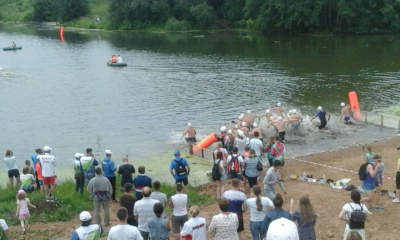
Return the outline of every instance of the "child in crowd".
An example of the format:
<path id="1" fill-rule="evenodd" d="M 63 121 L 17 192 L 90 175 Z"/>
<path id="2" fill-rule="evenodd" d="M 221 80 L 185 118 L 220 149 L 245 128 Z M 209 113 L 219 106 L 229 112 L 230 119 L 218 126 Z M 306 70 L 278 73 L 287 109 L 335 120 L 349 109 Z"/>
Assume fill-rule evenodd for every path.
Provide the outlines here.
<path id="1" fill-rule="evenodd" d="M 28 170 L 28 174 L 32 174 L 33 175 L 34 174 L 34 170 L 32 166 L 31 168 L 31 165 L 30 160 L 25 160 L 25 167 L 26 167 L 30 168 Z"/>
<path id="2" fill-rule="evenodd" d="M 32 205 L 30 202 L 29 198 L 27 198 L 26 193 L 24 190 L 19 190 L 17 194 L 17 209 L 16 216 L 18 216 L 19 217 L 22 229 L 22 234 L 25 234 L 26 232 L 29 228 L 28 219 L 30 217 L 29 208 L 27 207 L 36 208 L 36 206 Z"/>

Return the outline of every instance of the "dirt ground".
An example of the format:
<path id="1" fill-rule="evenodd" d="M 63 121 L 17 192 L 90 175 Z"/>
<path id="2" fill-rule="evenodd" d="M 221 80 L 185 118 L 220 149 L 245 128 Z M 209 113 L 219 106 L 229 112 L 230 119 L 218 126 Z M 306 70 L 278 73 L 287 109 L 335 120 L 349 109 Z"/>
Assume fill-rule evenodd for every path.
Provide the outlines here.
<path id="1" fill-rule="evenodd" d="M 307 175 L 312 175 L 316 178 L 321 178 L 324 173 L 327 179 L 330 178 L 336 180 L 344 178 L 352 178 L 350 184 L 360 187 L 360 182 L 356 173 L 349 172 L 333 168 L 334 167 L 350 170 L 357 172 L 359 167 L 362 162 L 362 157 L 364 153 L 361 146 L 356 146 L 341 150 L 310 155 L 308 156 L 287 160 L 284 173 L 284 183 L 288 194 L 283 196 L 285 201 L 283 208 L 289 210 L 289 202 L 292 197 L 296 200 L 300 194 L 308 194 L 318 216 L 316 230 L 318 240 L 333 239 L 342 239 L 343 230 L 345 225 L 343 221 L 338 218 L 339 213 L 342 207 L 345 203 L 350 202 L 350 192 L 343 190 L 331 188 L 328 184 L 311 183 L 298 180 L 291 180 L 288 174 L 295 174 L 299 177 L 305 171 Z M 398 231 L 400 226 L 397 222 L 400 205 L 392 203 L 392 199 L 387 195 L 380 195 L 380 204 L 385 208 L 382 210 L 370 210 L 373 214 L 366 224 L 366 235 L 368 240 L 377 240 L 381 239 L 390 240 L 399 240 Z M 25 235 L 20 235 L 20 230 L 19 226 L 14 226 L 10 227 L 11 233 L 10 239 L 69 239 L 75 228 L 79 226 L 78 216 L 68 222 L 40 223 L 31 224 L 31 230 Z M 373 151 L 381 155 L 386 166 L 383 175 L 387 177 L 395 177 L 397 165 L 397 160 L 400 154 L 396 148 L 400 146 L 400 137 L 399 137 L 372 143 Z M 202 211 L 200 215 L 206 218 L 209 222 L 214 214 L 219 213 L 219 209 L 216 203 L 205 206 L 201 206 Z M 246 240 L 251 238 L 249 228 L 249 213 L 244 213 L 245 219 L 245 230 L 241 235 L 241 239 Z M 395 190 L 395 181 L 391 179 L 384 179 L 383 189 L 390 191 Z M 215 196 L 215 183 L 208 183 L 203 188 L 203 193 Z M 115 214 L 118 204 L 111 204 L 111 213 L 112 225 L 118 224 Z M 324 166 L 298 161 L 301 160 L 327 165 L 331 167 Z M 246 188 L 246 195 L 249 196 L 249 190 Z M 107 233 L 110 227 L 106 227 L 105 230 Z M 207 239 L 212 239 L 211 235 Z"/>

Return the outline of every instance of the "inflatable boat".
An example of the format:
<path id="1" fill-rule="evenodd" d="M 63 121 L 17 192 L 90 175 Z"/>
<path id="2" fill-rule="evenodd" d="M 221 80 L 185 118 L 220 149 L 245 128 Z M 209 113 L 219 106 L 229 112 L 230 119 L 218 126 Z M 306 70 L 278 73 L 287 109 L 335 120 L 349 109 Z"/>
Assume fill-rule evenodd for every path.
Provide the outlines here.
<path id="1" fill-rule="evenodd" d="M 6 47 L 2 49 L 5 51 L 21 50 L 23 48 L 19 46 L 20 47 L 16 46 L 18 47 Z"/>
<path id="2" fill-rule="evenodd" d="M 107 66 L 118 67 L 123 67 L 127 66 L 127 63 L 115 63 L 107 62 Z"/>

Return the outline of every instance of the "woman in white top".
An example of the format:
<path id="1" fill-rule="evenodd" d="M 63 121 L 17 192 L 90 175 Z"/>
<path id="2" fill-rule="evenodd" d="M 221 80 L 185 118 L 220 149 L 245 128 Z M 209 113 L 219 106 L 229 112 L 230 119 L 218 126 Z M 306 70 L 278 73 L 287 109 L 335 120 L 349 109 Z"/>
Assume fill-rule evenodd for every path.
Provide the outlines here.
<path id="1" fill-rule="evenodd" d="M 218 203 L 222 213 L 218 214 L 213 217 L 209 227 L 209 231 L 214 238 L 214 240 L 239 240 L 237 230 L 239 223 L 237 215 L 228 211 L 229 209 L 229 201 L 226 199 L 220 199 Z"/>
<path id="2" fill-rule="evenodd" d="M 8 168 L 9 186 L 12 187 L 14 186 L 14 176 L 16 179 L 18 187 L 21 183 L 20 179 L 20 175 L 16 162 L 15 156 L 13 156 L 13 152 L 11 150 L 7 150 L 5 154 L 5 156 L 4 161 Z"/>
<path id="3" fill-rule="evenodd" d="M 263 236 L 261 236 L 261 226 L 265 216 L 268 211 L 274 207 L 273 203 L 268 197 L 264 197 L 260 196 L 261 192 L 261 188 L 257 185 L 252 188 L 253 193 L 255 197 L 250 198 L 246 200 L 245 204 L 250 210 L 250 229 L 252 237 L 252 240 L 258 240 L 263 238 Z"/>
<path id="4" fill-rule="evenodd" d="M 198 216 L 200 212 L 200 208 L 197 206 L 192 206 L 189 210 L 191 217 L 184 225 L 183 228 L 180 233 L 181 238 L 195 240 L 205 240 L 206 238 L 206 219 Z"/>
<path id="5" fill-rule="evenodd" d="M 361 210 L 365 215 L 365 219 L 367 216 L 367 214 L 372 214 L 368 211 L 368 207 L 365 205 L 360 203 L 361 197 L 360 192 L 357 190 L 353 190 L 351 193 L 351 198 L 353 202 L 351 203 L 346 203 L 343 207 L 339 215 L 339 218 L 345 221 L 346 221 L 346 225 L 343 238 L 344 240 L 346 239 L 348 234 L 352 231 L 356 231 L 361 235 L 363 240 L 367 239 L 366 238 L 364 229 L 350 229 L 349 222 L 350 217 L 352 212 L 356 210 Z"/>

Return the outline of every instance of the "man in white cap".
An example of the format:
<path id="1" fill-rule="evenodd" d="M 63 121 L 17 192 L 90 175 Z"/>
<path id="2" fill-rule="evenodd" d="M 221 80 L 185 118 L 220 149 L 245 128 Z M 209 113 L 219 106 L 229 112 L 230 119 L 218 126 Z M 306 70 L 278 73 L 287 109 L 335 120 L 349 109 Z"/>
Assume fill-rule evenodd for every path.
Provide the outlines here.
<path id="1" fill-rule="evenodd" d="M 41 167 L 43 180 L 43 184 L 44 192 L 46 195 L 46 202 L 50 202 L 50 201 L 54 202 L 57 198 L 54 196 L 55 182 L 56 177 L 55 170 L 56 163 L 55 161 L 55 157 L 49 153 L 53 150 L 49 146 L 45 146 L 43 149 L 43 153 L 42 155 L 38 155 L 37 159 L 39 160 Z"/>
<path id="2" fill-rule="evenodd" d="M 258 136 L 257 138 L 263 142 L 262 130 L 261 129 L 258 125 L 257 123 L 253 123 L 253 128 L 249 133 L 250 136 L 254 136 L 255 132 L 258 132 Z"/>
<path id="3" fill-rule="evenodd" d="M 352 123 L 351 122 L 351 109 L 349 105 L 344 103 L 343 101 L 340 106 L 341 106 L 341 116 L 340 121 L 342 121 L 346 124 Z"/>
<path id="4" fill-rule="evenodd" d="M 303 120 L 299 114 L 298 113 L 296 109 L 292 109 L 294 110 L 290 110 L 289 119 L 289 123 L 291 124 L 292 128 L 292 130 L 296 130 L 299 129 L 300 125 L 300 124 Z"/>
<path id="5" fill-rule="evenodd" d="M 235 138 L 234 146 L 238 148 L 238 154 L 243 156 L 243 155 L 245 152 L 244 148 L 246 147 L 248 138 L 246 136 L 243 131 L 239 129 L 238 131 L 238 135 Z"/>
<path id="6" fill-rule="evenodd" d="M 81 222 L 81 227 L 77 228 L 73 233 L 71 237 L 71 240 L 98 240 L 103 232 L 103 230 L 100 225 L 92 223 L 92 219 L 91 214 L 87 211 L 83 211 L 82 213 L 81 211 L 79 218 Z"/>
<path id="7" fill-rule="evenodd" d="M 220 133 L 217 136 L 217 141 L 223 142 L 222 143 L 224 148 L 226 148 L 227 139 L 226 134 L 227 129 L 226 126 L 222 126 L 220 129 Z"/>
<path id="8" fill-rule="evenodd" d="M 278 219 L 271 222 L 266 235 L 266 240 L 299 240 L 299 236 L 298 231 L 296 224 L 292 221 L 287 219 L 287 218 L 282 217 Z"/>
<path id="9" fill-rule="evenodd" d="M 273 107 L 269 109 L 274 110 L 278 117 L 279 116 L 284 117 L 285 112 L 281 106 L 281 104 L 279 101 L 276 106 L 277 107 Z"/>
<path id="10" fill-rule="evenodd" d="M 140 232 L 137 227 L 129 225 L 127 222 L 128 216 L 128 210 L 124 207 L 120 207 L 122 208 L 119 208 L 116 214 L 119 221 L 119 224 L 115 226 L 111 227 L 110 231 L 109 232 L 107 240 L 143 240 L 143 238 Z"/>
<path id="11" fill-rule="evenodd" d="M 227 142 L 226 140 L 227 150 L 230 155 L 232 152 L 233 146 L 234 148 L 234 143 L 235 137 L 233 133 L 232 129 L 229 129 L 227 133 L 226 138 Z"/>
<path id="12" fill-rule="evenodd" d="M 189 149 L 189 153 L 192 154 L 193 154 L 193 144 L 195 144 L 197 142 L 196 137 L 196 130 L 193 128 L 191 123 L 188 123 L 186 130 L 183 133 L 180 139 L 182 139 L 187 133 L 187 137 L 185 139 L 188 144 Z"/>
<path id="13" fill-rule="evenodd" d="M 285 131 L 285 127 L 288 122 L 288 120 L 283 120 L 282 116 L 278 116 L 276 120 L 271 121 L 271 125 L 278 131 L 278 134 L 281 140 L 281 142 L 284 142 L 285 140 L 285 136 L 286 132 Z"/>
<path id="14" fill-rule="evenodd" d="M 314 117 L 312 117 L 310 121 L 311 121 L 317 117 L 319 117 L 320 121 L 320 125 L 318 127 L 319 131 L 321 132 L 328 131 L 325 128 L 325 127 L 327 124 L 326 114 L 327 116 L 328 114 L 328 122 L 330 119 L 330 114 L 325 111 L 321 106 L 318 106 L 317 110 L 318 110 Z"/>

